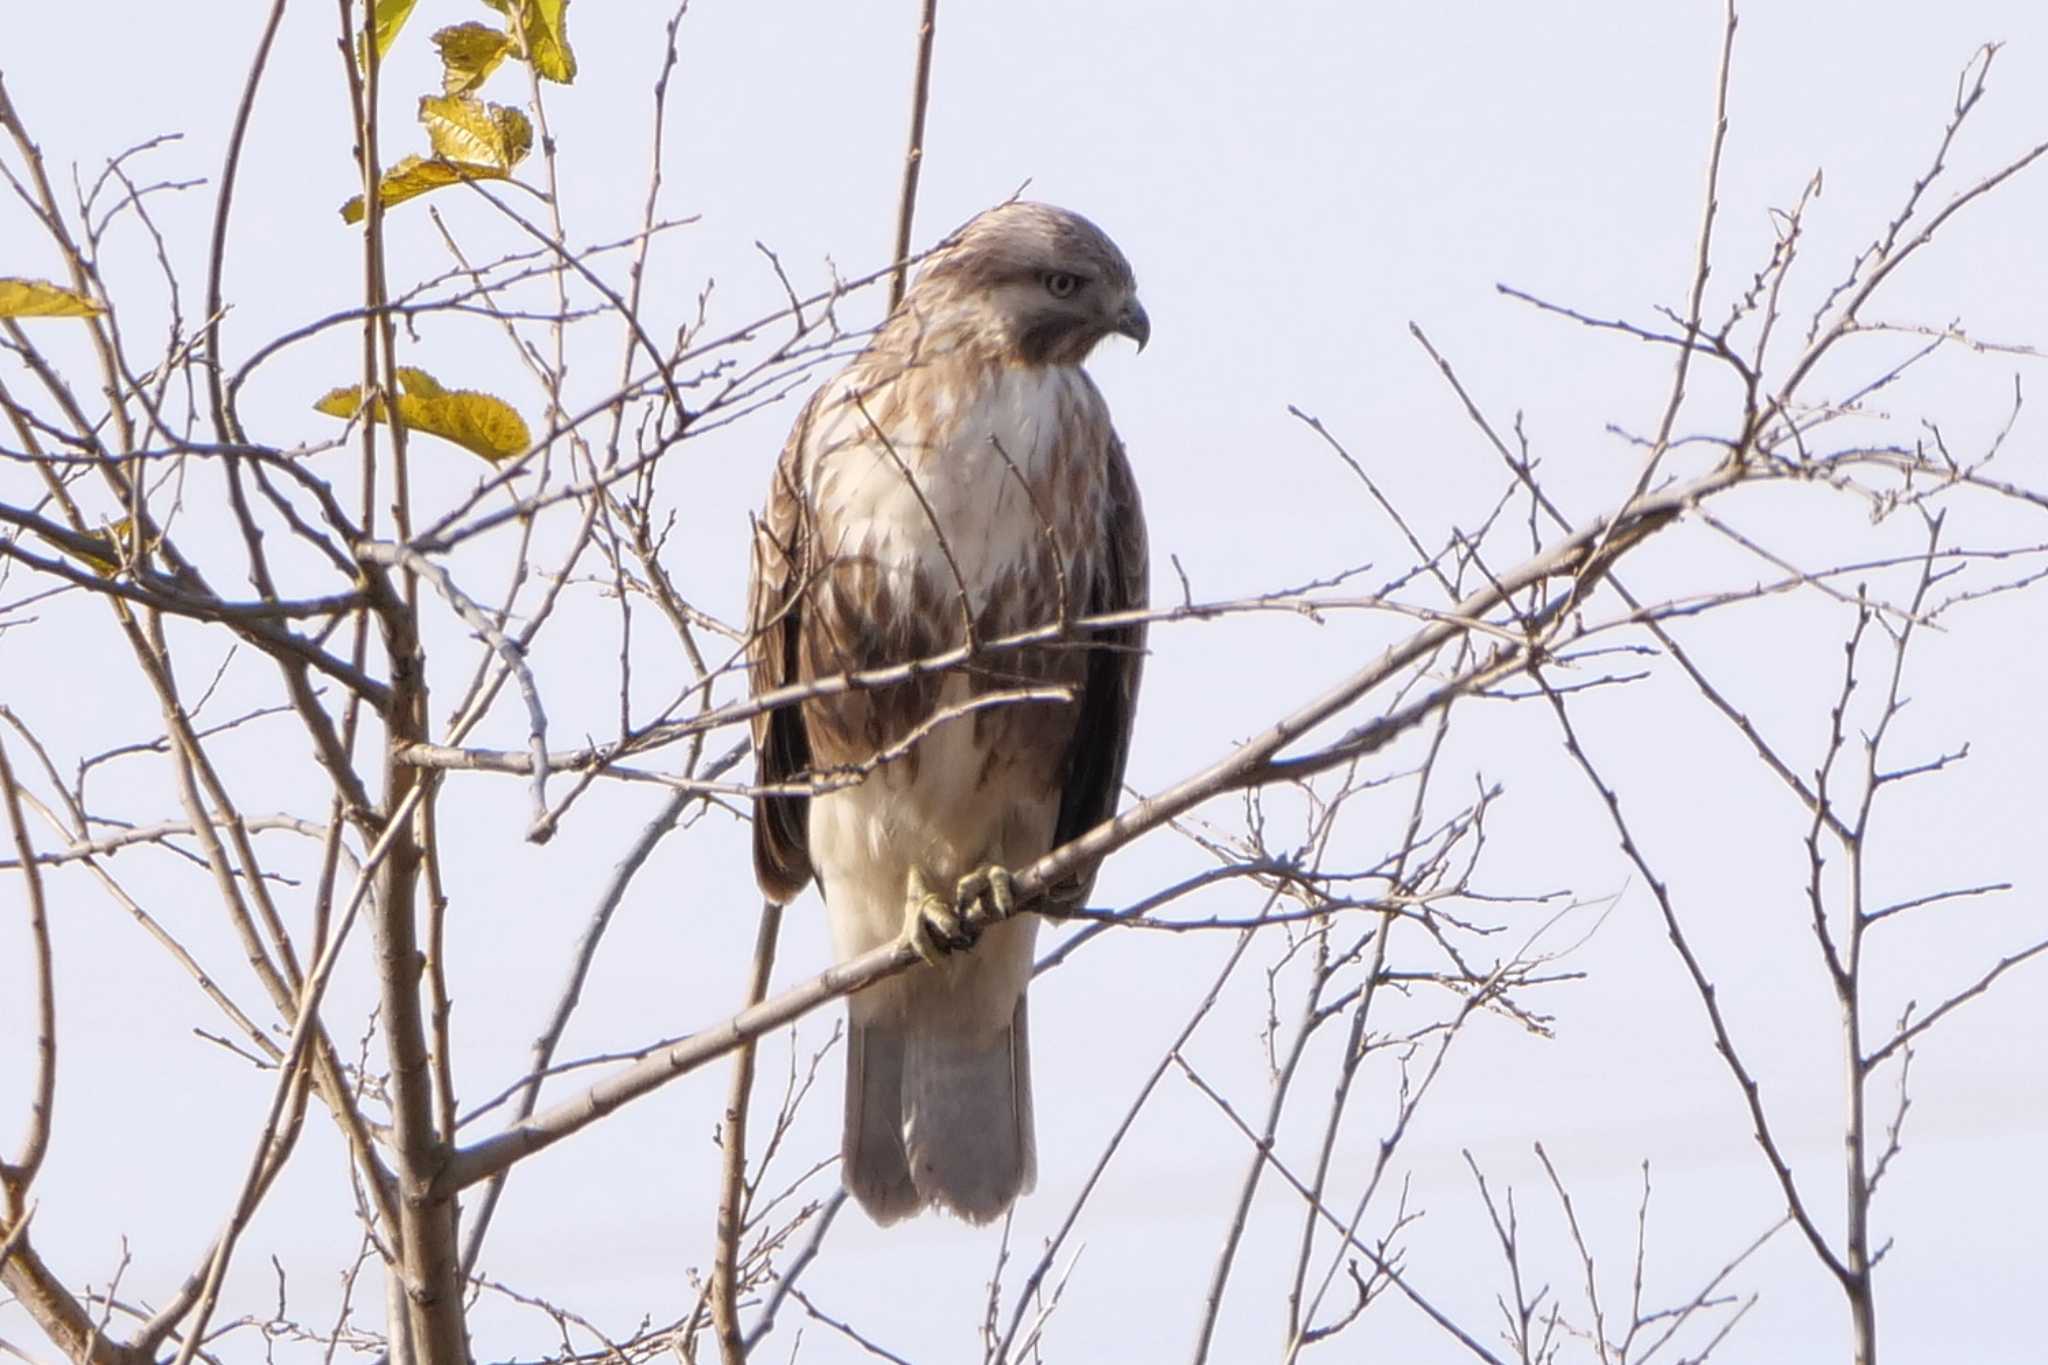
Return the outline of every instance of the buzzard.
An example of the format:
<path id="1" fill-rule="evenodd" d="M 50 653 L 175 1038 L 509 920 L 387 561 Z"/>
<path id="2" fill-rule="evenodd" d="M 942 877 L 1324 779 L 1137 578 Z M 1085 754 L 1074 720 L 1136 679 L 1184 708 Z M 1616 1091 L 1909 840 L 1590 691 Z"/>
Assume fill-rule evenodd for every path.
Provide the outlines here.
<path id="1" fill-rule="evenodd" d="M 1148 552 L 1137 490 L 1102 396 L 1081 362 L 1111 332 L 1145 345 L 1150 327 L 1125 256 L 1091 221 L 1055 206 L 1012 201 L 975 217 L 937 250 L 866 349 L 808 401 L 781 454 L 753 544 L 748 665 L 753 694 L 973 647 L 966 664 L 775 707 L 754 721 L 761 793 L 754 802 L 754 864 L 764 894 L 785 904 L 816 878 L 841 960 L 904 940 L 928 962 L 850 998 L 842 1181 L 884 1225 L 936 1204 L 976 1224 L 998 1217 L 1035 1180 L 1026 1001 L 1037 918 L 1012 915 L 1010 872 L 1114 814 L 1128 750 L 1143 650 L 1143 624 L 1070 628 L 1081 619 L 1145 606 Z M 1056 911 L 1086 898 L 1093 869 L 1029 907 Z M 1058 636 L 1025 648 L 984 647 L 1047 626 Z"/>

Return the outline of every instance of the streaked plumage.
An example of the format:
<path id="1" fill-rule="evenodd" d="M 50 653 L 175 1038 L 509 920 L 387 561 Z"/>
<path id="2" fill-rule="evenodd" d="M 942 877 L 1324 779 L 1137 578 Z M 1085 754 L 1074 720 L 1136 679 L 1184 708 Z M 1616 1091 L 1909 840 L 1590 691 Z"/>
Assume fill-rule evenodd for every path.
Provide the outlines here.
<path id="1" fill-rule="evenodd" d="M 938 251 L 867 349 L 807 403 L 778 462 L 754 548 L 749 665 L 753 691 L 922 658 L 961 645 L 970 619 L 977 644 L 1043 625 L 1145 605 L 1148 555 L 1136 489 L 1101 395 L 1080 364 L 1101 337 L 1119 331 L 1143 344 L 1150 330 L 1125 259 L 1093 223 L 1052 206 L 1013 202 L 978 216 Z M 1129 626 L 1076 633 L 1058 644 L 992 653 L 969 668 L 803 702 L 757 718 L 754 737 L 764 786 L 847 772 L 888 754 L 857 783 L 811 796 L 766 796 L 755 801 L 755 869 L 766 894 L 786 902 L 817 878 L 842 960 L 899 938 L 906 928 L 907 885 L 913 870 L 942 895 L 985 864 L 1021 867 L 1115 812 L 1131 730 L 1145 631 Z M 934 1203 L 978 1223 L 998 1216 L 1033 1182 L 1035 1163 L 1025 997 L 1037 919 L 1027 913 L 993 924 L 975 947 L 886 981 L 851 998 L 843 1180 L 877 1221 L 888 1223 Z M 1025 685 L 1070 687 L 1074 700 L 993 705 L 938 724 L 906 747 L 903 741 L 942 709 Z M 1068 905 L 1085 898 L 1093 873 L 1059 892 Z"/>

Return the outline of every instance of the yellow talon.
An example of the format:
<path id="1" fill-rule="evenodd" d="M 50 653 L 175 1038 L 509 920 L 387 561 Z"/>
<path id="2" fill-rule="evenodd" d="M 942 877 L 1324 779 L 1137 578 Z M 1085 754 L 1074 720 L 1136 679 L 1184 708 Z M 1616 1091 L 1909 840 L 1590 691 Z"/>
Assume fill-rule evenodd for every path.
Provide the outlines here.
<path id="1" fill-rule="evenodd" d="M 908 873 L 904 925 L 900 941 L 907 944 L 927 963 L 936 963 L 946 952 L 971 948 L 984 928 L 1015 913 L 1015 898 L 1011 873 L 1001 865 L 989 864 L 960 878 L 950 901 L 931 890 L 921 870 L 914 867 Z"/>
<path id="2" fill-rule="evenodd" d="M 904 925 L 900 941 L 908 944 L 925 963 L 935 965 L 960 934 L 960 922 L 952 907 L 928 887 L 920 870 L 913 866 L 908 875 Z"/>
<path id="3" fill-rule="evenodd" d="M 989 864 L 961 878 L 956 887 L 955 908 L 968 931 L 976 935 L 990 923 L 1010 917 L 1015 912 L 1015 898 L 1012 877 L 1007 868 L 997 864 Z"/>

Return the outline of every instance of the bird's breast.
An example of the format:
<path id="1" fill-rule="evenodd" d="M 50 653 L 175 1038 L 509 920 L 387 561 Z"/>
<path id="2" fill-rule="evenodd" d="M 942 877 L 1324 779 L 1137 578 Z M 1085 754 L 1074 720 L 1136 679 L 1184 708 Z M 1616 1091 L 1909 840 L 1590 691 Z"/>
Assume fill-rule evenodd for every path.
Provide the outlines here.
<path id="1" fill-rule="evenodd" d="M 859 560 L 888 580 L 914 578 L 968 597 L 977 619 L 989 609 L 993 595 L 1012 590 L 1019 573 L 1054 572 L 1094 537 L 1088 533 L 1101 519 L 1106 425 L 1090 408 L 1101 401 L 1085 377 L 1072 368 L 1011 366 L 991 369 L 937 364 L 912 368 L 891 382 L 864 393 L 851 388 L 829 407 L 810 480 L 818 509 L 829 509 L 830 521 L 819 524 L 820 549 L 833 559 Z"/>

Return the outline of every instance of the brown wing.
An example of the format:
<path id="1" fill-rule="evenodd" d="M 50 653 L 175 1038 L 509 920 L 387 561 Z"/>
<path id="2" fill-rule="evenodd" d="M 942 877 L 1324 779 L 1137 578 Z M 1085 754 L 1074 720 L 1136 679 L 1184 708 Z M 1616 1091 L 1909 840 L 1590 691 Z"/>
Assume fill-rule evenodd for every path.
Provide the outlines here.
<path id="1" fill-rule="evenodd" d="M 811 526 L 802 479 L 802 451 L 816 397 L 799 418 L 776 466 L 764 515 L 755 528 L 749 590 L 749 637 L 747 654 L 750 694 L 757 697 L 799 679 L 798 658 Z M 807 845 L 808 796 L 759 795 L 753 801 L 753 844 L 757 882 L 768 899 L 785 904 L 799 895 L 814 876 Z M 791 704 L 754 716 L 752 726 L 758 785 L 769 786 L 801 779 L 810 769 L 810 748 L 800 705 Z"/>
<path id="2" fill-rule="evenodd" d="M 1081 712 L 1071 744 L 1054 842 L 1060 846 L 1113 816 L 1119 803 L 1125 766 L 1133 729 L 1146 634 L 1143 622 L 1091 632 L 1088 668 L 1081 701 Z M 1090 616 L 1143 609 L 1148 603 L 1149 562 L 1146 529 L 1137 489 L 1121 444 L 1112 435 L 1104 550 L 1089 588 L 1085 611 Z M 1053 893 L 1055 904 L 1071 906 L 1083 903 L 1095 879 L 1093 867 Z"/>

